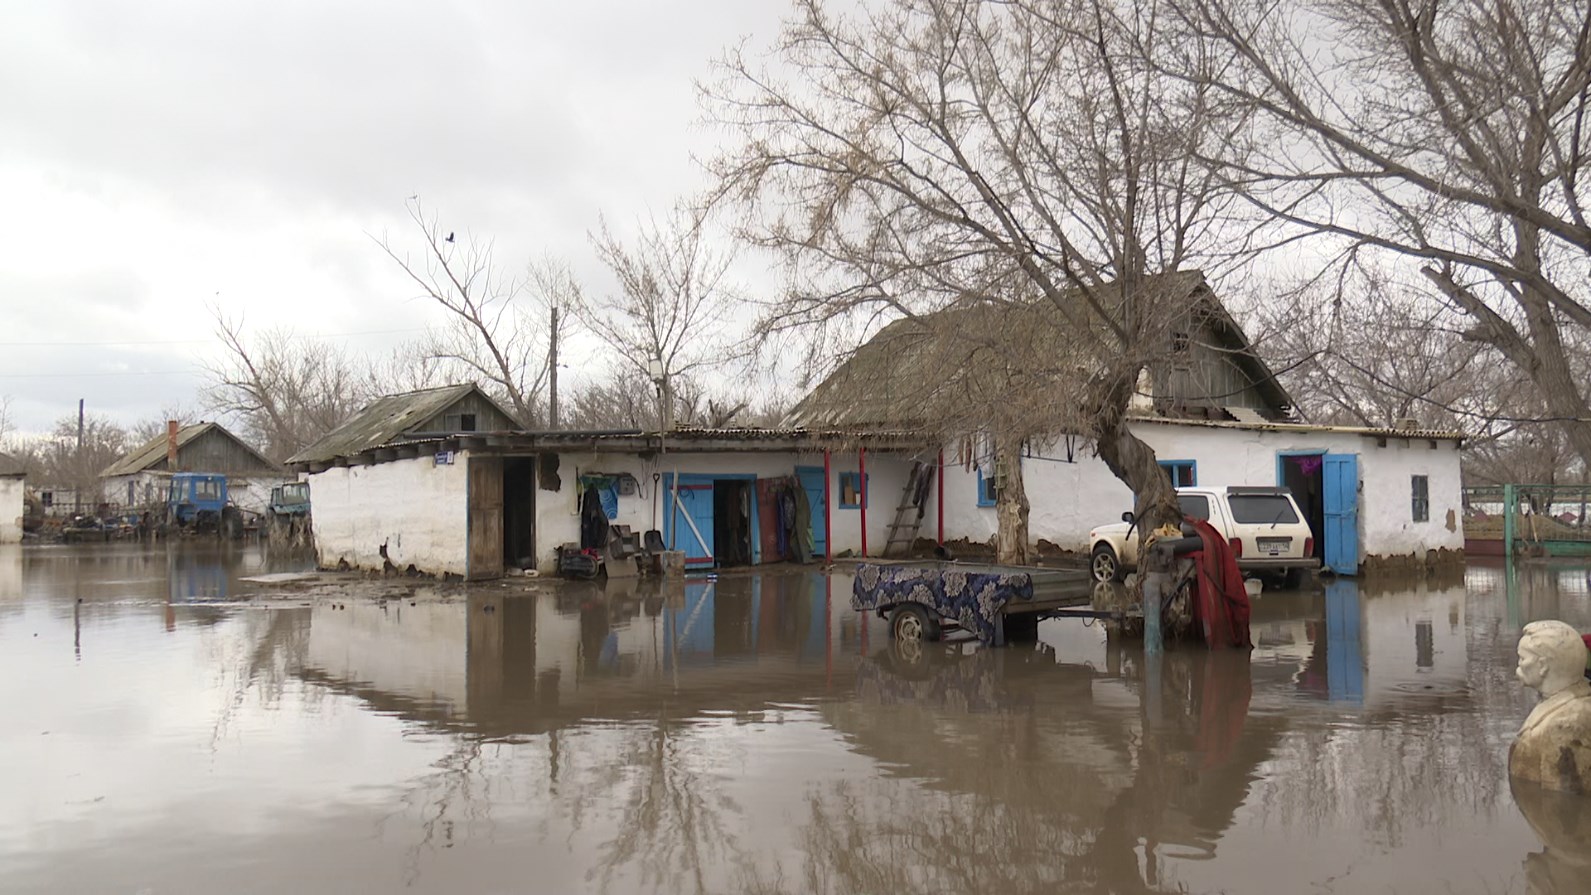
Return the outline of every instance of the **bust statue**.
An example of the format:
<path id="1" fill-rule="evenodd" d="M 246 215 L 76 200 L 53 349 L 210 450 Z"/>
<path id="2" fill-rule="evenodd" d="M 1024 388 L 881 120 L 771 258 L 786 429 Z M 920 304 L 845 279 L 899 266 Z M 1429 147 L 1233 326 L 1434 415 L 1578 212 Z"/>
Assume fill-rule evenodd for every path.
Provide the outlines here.
<path id="1" fill-rule="evenodd" d="M 1551 790 L 1591 796 L 1591 683 L 1584 678 L 1588 651 L 1578 632 L 1562 621 L 1538 621 L 1525 626 L 1518 647 L 1519 664 L 1515 674 L 1521 682 L 1540 693 L 1541 700 L 1525 720 L 1509 753 L 1509 773 L 1514 780 L 1536 784 Z"/>

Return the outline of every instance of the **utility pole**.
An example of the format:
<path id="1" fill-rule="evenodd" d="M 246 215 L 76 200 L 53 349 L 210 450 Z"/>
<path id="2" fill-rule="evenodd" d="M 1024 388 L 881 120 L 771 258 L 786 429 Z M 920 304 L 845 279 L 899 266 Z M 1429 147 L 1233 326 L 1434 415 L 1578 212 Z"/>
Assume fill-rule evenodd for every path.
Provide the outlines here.
<path id="1" fill-rule="evenodd" d="M 83 454 L 85 431 L 85 399 L 80 398 L 79 405 L 76 448 L 74 467 L 76 468 L 74 487 L 74 513 L 81 513 L 82 507 L 82 495 L 86 482 L 82 467 L 84 460 Z"/>
<path id="2" fill-rule="evenodd" d="M 551 327 L 549 357 L 549 387 L 550 393 L 549 416 L 549 429 L 556 431 L 559 427 L 558 391 L 558 353 L 559 331 L 559 310 L 557 306 L 553 305 L 550 312 L 551 318 Z"/>

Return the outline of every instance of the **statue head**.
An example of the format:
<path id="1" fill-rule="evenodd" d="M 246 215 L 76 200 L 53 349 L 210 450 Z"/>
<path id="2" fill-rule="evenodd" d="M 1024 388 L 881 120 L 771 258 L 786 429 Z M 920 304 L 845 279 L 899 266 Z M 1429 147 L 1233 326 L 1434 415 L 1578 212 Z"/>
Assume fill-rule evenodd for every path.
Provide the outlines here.
<path id="1" fill-rule="evenodd" d="M 1551 696 L 1583 679 L 1587 658 L 1587 648 L 1580 634 L 1572 626 L 1560 621 L 1551 620 L 1532 622 L 1524 627 L 1518 646 L 1519 663 L 1515 673 L 1518 679 L 1527 686 L 1539 691 L 1543 697 Z"/>

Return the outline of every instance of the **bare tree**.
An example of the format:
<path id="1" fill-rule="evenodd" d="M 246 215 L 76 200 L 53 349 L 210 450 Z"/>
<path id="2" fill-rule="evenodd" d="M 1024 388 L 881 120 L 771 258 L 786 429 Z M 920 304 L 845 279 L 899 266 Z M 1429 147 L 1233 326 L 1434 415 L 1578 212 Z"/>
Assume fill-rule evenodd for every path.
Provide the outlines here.
<path id="1" fill-rule="evenodd" d="M 368 399 L 368 378 L 341 348 L 326 341 L 301 337 L 290 329 L 275 328 L 249 336 L 241 319 L 229 319 L 216 309 L 216 334 L 226 353 L 206 364 L 202 398 L 211 410 L 239 421 L 243 432 L 268 458 L 280 462 L 347 420 Z"/>
<path id="2" fill-rule="evenodd" d="M 179 402 L 164 405 L 158 417 L 141 421 L 128 430 L 131 443 L 136 446 L 146 444 L 157 437 L 165 437 L 169 421 L 177 421 L 179 425 L 186 425 L 199 419 L 199 413 L 183 407 Z"/>
<path id="3" fill-rule="evenodd" d="M 1216 72 L 1186 66 L 1187 57 L 1156 58 L 1162 69 L 1259 112 L 1254 123 L 1268 150 L 1234 157 L 1216 145 L 1199 153 L 1258 208 L 1295 232 L 1319 238 L 1324 255 L 1348 266 L 1364 256 L 1379 257 L 1426 278 L 1467 322 L 1464 339 L 1493 349 L 1528 377 L 1545 409 L 1542 418 L 1559 425 L 1583 462 L 1591 461 L 1591 416 L 1586 379 L 1575 374 L 1576 344 L 1591 327 L 1591 287 L 1584 276 L 1591 236 L 1585 213 L 1591 135 L 1585 126 L 1591 99 L 1591 6 L 1544 0 L 1165 0 L 1205 52 L 1229 57 L 1233 63 Z"/>
<path id="4" fill-rule="evenodd" d="M 75 491 L 84 510 L 93 511 L 101 496 L 100 473 L 120 459 L 129 448 L 127 431 L 105 416 L 89 413 L 82 418 L 80 429 L 79 416 L 73 415 L 60 418 L 49 435 L 36 439 L 31 446 L 25 445 L 20 453 L 29 458 L 23 462 L 46 483 L 69 486 Z"/>
<path id="5" fill-rule="evenodd" d="M 613 232 L 605 219 L 590 237 L 598 257 L 617 280 L 617 290 L 580 306 L 582 321 L 639 374 L 662 381 L 662 404 L 668 407 L 685 379 L 729 359 L 721 330 L 732 294 L 725 280 L 731 257 L 710 247 L 701 215 L 680 204 L 661 222 L 655 218 L 641 223 L 635 241 L 627 243 Z"/>
<path id="6" fill-rule="evenodd" d="M 503 274 L 495 262 L 493 242 L 445 229 L 435 214 L 428 215 L 418 199 L 408 202 L 408 214 L 421 235 L 423 248 L 418 258 L 395 248 L 387 238 L 372 238 L 429 298 L 447 313 L 446 323 L 432 331 L 423 343 L 422 356 L 443 363 L 443 368 L 479 382 L 507 403 L 523 426 L 536 427 L 545 419 L 540 399 L 549 377 L 548 361 L 550 302 L 577 300 L 579 293 L 567 271 L 549 265 L 532 269 L 531 282 L 540 288 L 527 290 L 525 282 Z"/>
<path id="7" fill-rule="evenodd" d="M 759 336 L 807 328 L 818 346 L 852 343 L 888 319 L 912 319 L 962 350 L 930 378 L 941 384 L 967 370 L 963 392 L 978 400 L 958 406 L 926 391 L 917 403 L 934 408 L 933 431 L 944 437 L 985 429 L 993 436 L 998 464 L 1010 473 L 998 500 L 1000 558 L 1019 562 L 1027 556 L 1026 503 L 1017 457 L 1025 441 L 1070 431 L 1091 436 L 1099 456 L 1135 493 L 1139 516 L 1152 529 L 1181 519 L 1173 491 L 1149 447 L 1130 432 L 1126 415 L 1142 374 L 1171 350 L 1171 328 L 1186 315 L 1187 291 L 1161 275 L 1198 266 L 1215 274 L 1246 252 L 1253 225 L 1243 204 L 1194 160 L 1223 146 L 1244 147 L 1247 109 L 1203 85 L 1161 75 L 1142 60 L 1168 53 L 1213 76 L 1228 60 L 1169 31 L 1151 5 L 1113 0 L 890 0 L 845 17 L 821 0 L 801 0 L 777 47 L 778 75 L 731 52 L 705 98 L 710 115 L 741 138 L 737 148 L 713 162 L 719 200 L 741 209 L 743 237 L 782 256 L 792 287 L 760 319 Z M 970 329 L 942 311 L 966 305 L 1005 315 L 1001 324 Z"/>
<path id="8" fill-rule="evenodd" d="M 658 400 L 653 391 L 653 384 L 641 373 L 626 365 L 606 378 L 592 382 L 574 390 L 568 420 L 571 427 L 582 429 L 632 429 L 656 432 L 661 425 Z M 759 401 L 750 395 L 714 397 L 696 377 L 686 375 L 675 380 L 671 388 L 674 404 L 671 420 L 680 425 L 716 428 L 730 426 L 776 427 L 785 415 L 785 404 L 776 400 Z"/>

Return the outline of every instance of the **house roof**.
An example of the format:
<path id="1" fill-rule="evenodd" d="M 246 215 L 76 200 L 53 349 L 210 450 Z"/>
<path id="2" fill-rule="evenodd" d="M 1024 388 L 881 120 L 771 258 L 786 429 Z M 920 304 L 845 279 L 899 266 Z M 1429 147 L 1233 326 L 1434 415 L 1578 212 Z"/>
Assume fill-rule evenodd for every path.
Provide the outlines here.
<path id="1" fill-rule="evenodd" d="M 1256 431 L 1347 434 L 1383 438 L 1400 438 L 1462 442 L 1467 437 L 1464 433 L 1447 430 L 1414 428 L 1375 427 L 1279 422 L 1262 422 L 1178 419 L 1144 415 L 1134 415 L 1128 418 L 1134 422 L 1145 422 L 1170 425 L 1233 429 Z"/>
<path id="2" fill-rule="evenodd" d="M 1019 304 L 967 300 L 933 313 L 892 321 L 848 357 L 830 376 L 816 386 L 794 409 L 789 420 L 796 425 L 852 427 L 878 424 L 927 429 L 949 409 L 984 401 L 1026 378 L 1025 392 L 1057 391 L 1091 372 L 1084 338 L 1048 301 Z M 1223 340 L 1225 349 L 1273 406 L 1292 406 L 1292 399 L 1255 352 L 1240 328 L 1210 290 L 1201 271 L 1182 271 L 1151 277 L 1149 287 L 1204 314 Z M 999 381 L 993 388 L 978 382 L 978 368 L 992 361 Z M 970 363 L 976 351 L 990 349 L 977 364 Z"/>
<path id="3" fill-rule="evenodd" d="M 135 474 L 151 469 L 167 458 L 168 436 L 164 431 L 133 451 L 127 454 L 100 473 L 101 478 Z M 212 432 L 217 432 L 241 447 L 265 466 L 273 468 L 277 466 L 256 449 L 216 422 L 200 422 L 181 427 L 177 434 L 177 447 L 179 451 L 196 440 Z"/>
<path id="4" fill-rule="evenodd" d="M 20 461 L 8 454 L 0 452 L 0 478 L 13 478 L 25 476 L 26 471 Z"/>
<path id="5" fill-rule="evenodd" d="M 345 423 L 287 459 L 286 464 L 300 464 L 329 461 L 354 456 L 362 452 L 394 443 L 449 407 L 472 393 L 476 393 L 511 420 L 515 417 L 471 382 L 389 395 L 376 399 Z"/>

